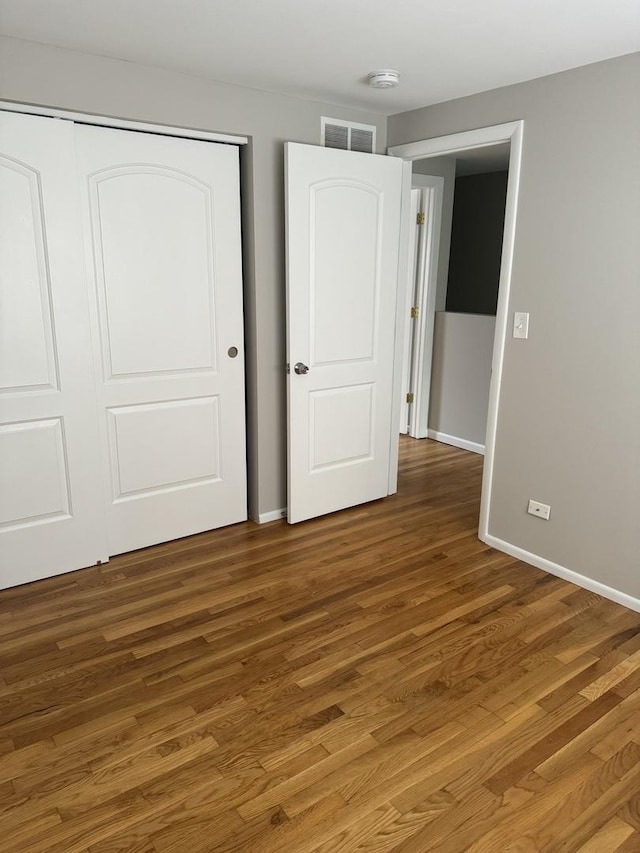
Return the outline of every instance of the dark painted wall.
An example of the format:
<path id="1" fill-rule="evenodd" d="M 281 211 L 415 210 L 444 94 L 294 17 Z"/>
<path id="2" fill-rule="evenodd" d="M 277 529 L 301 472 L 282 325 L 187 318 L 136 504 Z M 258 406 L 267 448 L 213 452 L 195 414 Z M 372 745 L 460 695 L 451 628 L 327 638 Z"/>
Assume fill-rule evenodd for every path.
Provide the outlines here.
<path id="1" fill-rule="evenodd" d="M 495 315 L 496 311 L 504 222 L 506 190 L 508 171 L 501 171 L 456 178 L 455 187 L 446 307 L 447 312 L 487 314 Z"/>

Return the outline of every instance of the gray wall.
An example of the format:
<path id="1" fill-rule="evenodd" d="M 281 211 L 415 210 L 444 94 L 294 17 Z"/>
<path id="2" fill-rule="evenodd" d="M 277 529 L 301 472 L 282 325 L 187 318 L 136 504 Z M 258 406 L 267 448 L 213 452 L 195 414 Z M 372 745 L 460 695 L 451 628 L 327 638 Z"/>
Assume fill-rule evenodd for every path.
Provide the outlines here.
<path id="1" fill-rule="evenodd" d="M 395 116 L 388 123 L 389 144 L 394 145 L 524 118 L 524 142 L 510 309 L 531 312 L 529 341 L 507 339 L 501 399 L 499 403 L 494 485 L 489 523 L 490 533 L 510 543 L 633 596 L 640 597 L 640 332 L 640 53 Z M 548 523 L 526 514 L 526 503 L 531 497 L 553 506 Z"/>
<path id="2" fill-rule="evenodd" d="M 285 333 L 283 198 L 283 142 L 287 140 L 319 144 L 321 115 L 377 125 L 377 151 L 385 151 L 386 119 L 380 115 L 232 86 L 150 67 L 12 39 L 0 38 L 0 95 L 2 99 L 144 121 L 251 136 L 251 145 L 242 155 L 243 221 L 247 363 L 250 511 L 252 517 L 286 506 Z"/>
<path id="3" fill-rule="evenodd" d="M 461 177 L 456 178 L 455 185 L 447 290 L 446 311 L 496 315 L 504 225 L 506 192 L 508 171 L 499 171 Z"/>
<path id="4" fill-rule="evenodd" d="M 480 445 L 484 447 L 485 441 L 495 326 L 495 317 L 465 313 L 436 312 L 435 318 L 429 416 L 429 429 L 450 436 Z"/>

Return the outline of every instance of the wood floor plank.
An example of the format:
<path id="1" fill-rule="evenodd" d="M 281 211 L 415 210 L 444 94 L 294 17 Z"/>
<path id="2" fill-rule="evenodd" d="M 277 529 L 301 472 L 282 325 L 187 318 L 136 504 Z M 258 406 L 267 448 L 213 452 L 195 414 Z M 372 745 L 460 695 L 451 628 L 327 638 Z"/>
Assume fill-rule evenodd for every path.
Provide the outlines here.
<path id="1" fill-rule="evenodd" d="M 446 445 L 403 438 L 400 443 L 399 492 L 389 498 L 293 526 L 240 524 L 114 558 L 107 564 L 0 592 L 0 829 L 6 853 L 289 853 L 525 851 L 640 851 L 640 615 L 493 550 L 476 537 L 483 458 Z"/>
<path id="2" fill-rule="evenodd" d="M 469 853 L 491 853 L 495 851 L 507 849 L 512 845 L 512 850 L 529 849 L 538 850 L 539 846 L 533 836 L 550 828 L 552 834 L 560 832 L 551 826 L 548 815 L 558 808 L 592 773 L 600 770 L 602 763 L 593 756 L 587 753 L 576 762 L 562 778 L 551 784 L 532 781 L 533 774 L 529 774 L 518 782 L 517 788 L 522 788 L 526 791 L 534 788 L 536 795 L 526 801 L 524 807 L 502 816 L 500 820 L 490 822 L 489 826 L 468 847 Z"/>
<path id="3" fill-rule="evenodd" d="M 603 853 L 603 851 L 613 851 L 618 850 L 623 843 L 634 833 L 633 828 L 618 818 L 615 817 L 610 820 L 599 830 L 584 844 L 578 849 L 578 853 Z"/>

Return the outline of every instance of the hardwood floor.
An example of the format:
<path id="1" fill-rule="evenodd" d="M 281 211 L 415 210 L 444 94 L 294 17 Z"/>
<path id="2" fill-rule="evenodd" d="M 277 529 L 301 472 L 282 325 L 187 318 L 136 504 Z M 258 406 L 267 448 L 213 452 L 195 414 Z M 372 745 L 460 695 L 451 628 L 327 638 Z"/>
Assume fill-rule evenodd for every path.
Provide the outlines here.
<path id="1" fill-rule="evenodd" d="M 298 526 L 243 524 L 113 559 L 108 565 L 0 592 L 0 827 L 3 852 L 140 853 L 402 851 L 554 851 L 640 851 L 640 615 L 487 548 L 476 536 L 482 458 L 444 445 L 403 439 L 399 495 Z"/>

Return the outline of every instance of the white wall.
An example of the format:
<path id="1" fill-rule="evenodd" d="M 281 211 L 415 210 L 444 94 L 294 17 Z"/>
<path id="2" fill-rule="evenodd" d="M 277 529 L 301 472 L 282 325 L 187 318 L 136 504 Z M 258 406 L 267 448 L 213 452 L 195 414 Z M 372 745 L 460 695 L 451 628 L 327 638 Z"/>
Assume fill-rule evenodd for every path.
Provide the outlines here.
<path id="1" fill-rule="evenodd" d="M 484 449 L 495 326 L 495 316 L 437 312 L 435 319 L 429 419 L 429 430 L 438 438 L 462 446 L 468 442 Z"/>
<path id="2" fill-rule="evenodd" d="M 386 149 L 386 119 L 380 115 L 218 83 L 193 76 L 14 39 L 0 38 L 0 99 L 124 118 L 249 136 L 252 144 L 242 153 L 243 215 L 247 365 L 247 389 L 250 510 L 251 517 L 286 507 L 286 441 L 283 156 L 283 142 L 287 140 L 316 144 L 320 143 L 320 119 L 322 115 L 376 125 L 378 152 Z"/>

